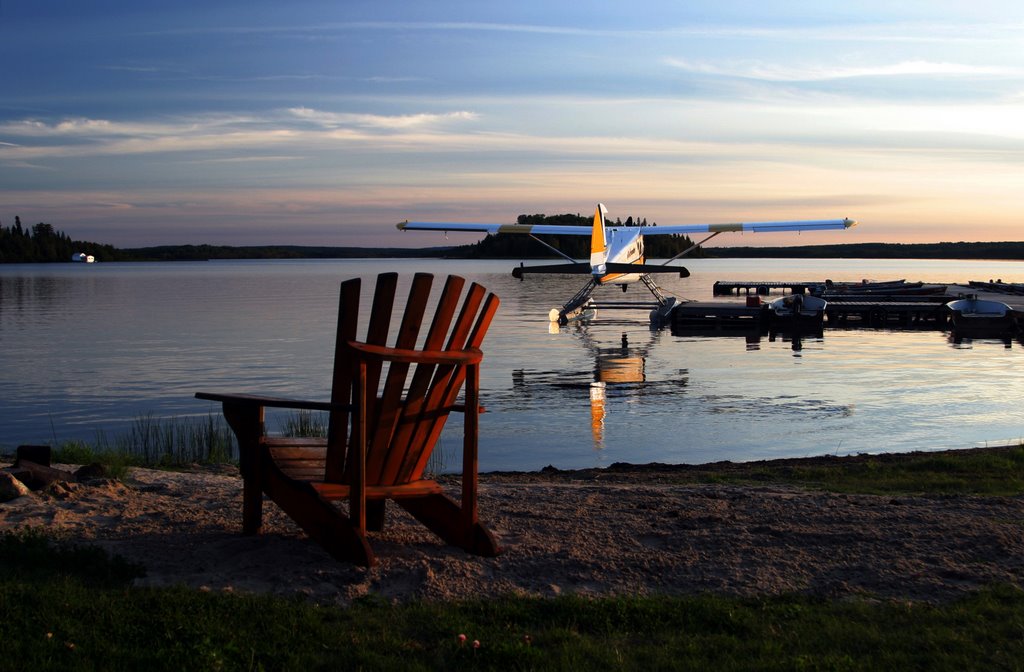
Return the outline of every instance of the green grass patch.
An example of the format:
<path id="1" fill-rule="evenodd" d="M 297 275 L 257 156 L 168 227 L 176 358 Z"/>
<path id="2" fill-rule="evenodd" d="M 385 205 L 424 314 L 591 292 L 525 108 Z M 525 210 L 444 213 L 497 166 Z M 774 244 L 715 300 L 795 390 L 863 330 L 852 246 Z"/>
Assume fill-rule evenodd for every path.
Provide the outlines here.
<path id="1" fill-rule="evenodd" d="M 212 414 L 205 417 L 162 418 L 146 415 L 136 418 L 126 431 L 112 436 L 100 431 L 93 441 L 69 440 L 58 443 L 54 448 L 52 461 L 66 464 L 82 464 L 99 463 L 105 465 L 112 477 L 122 478 L 130 466 L 172 468 L 195 464 L 216 464 L 234 461 L 238 455 L 233 434 L 221 417 Z"/>
<path id="2" fill-rule="evenodd" d="M 1018 495 L 1024 493 L 1024 445 L 947 451 L 933 453 L 923 452 L 775 460 L 745 463 L 716 463 L 708 465 L 682 466 L 672 473 L 672 481 L 683 483 L 785 484 L 837 492 L 872 494 L 935 494 Z"/>
<path id="3" fill-rule="evenodd" d="M 297 410 L 286 415 L 282 422 L 282 432 L 284 436 L 293 437 L 316 438 L 326 438 L 328 431 L 328 413 L 305 410 Z"/>
<path id="4" fill-rule="evenodd" d="M 840 670 L 887 669 L 967 670 L 1020 669 L 1024 654 L 1024 590 L 998 586 L 953 603 L 937 605 L 859 600 L 838 602 L 796 596 L 748 599 L 716 596 L 530 599 L 516 598 L 471 602 L 392 605 L 372 595 L 345 609 L 264 596 L 227 595 L 184 589 L 138 589 L 126 587 L 138 569 L 95 550 L 67 548 L 36 535 L 4 535 L 0 541 L 0 607 L 3 611 L 0 659 L 23 669 L 44 670 L 221 670 L 420 669 L 521 670 L 613 669 L 620 670 Z"/>
<path id="5" fill-rule="evenodd" d="M 220 415 L 210 414 L 204 417 L 160 418 L 148 414 L 136 418 L 127 430 L 113 435 L 99 431 L 92 442 L 79 439 L 60 442 L 54 448 L 53 461 L 68 464 L 104 463 L 113 477 L 124 477 L 128 467 L 135 466 L 162 468 L 173 468 L 196 464 L 217 464 L 237 461 L 237 447 L 233 433 Z M 327 433 L 327 414 L 305 411 L 297 411 L 281 419 L 281 429 L 284 436 L 303 437 L 325 437 Z"/>

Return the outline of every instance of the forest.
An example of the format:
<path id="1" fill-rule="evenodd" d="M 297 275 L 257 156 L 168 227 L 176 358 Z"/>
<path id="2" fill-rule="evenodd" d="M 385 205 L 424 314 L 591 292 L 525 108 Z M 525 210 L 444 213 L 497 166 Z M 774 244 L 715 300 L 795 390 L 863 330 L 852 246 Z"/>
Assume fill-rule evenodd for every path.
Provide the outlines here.
<path id="1" fill-rule="evenodd" d="M 318 259 L 341 258 L 399 258 L 426 257 L 476 259 L 495 258 L 541 258 L 555 256 L 527 235 L 488 236 L 477 243 L 459 246 L 420 248 L 378 248 L 270 245 L 265 246 L 173 245 L 118 249 L 108 245 L 73 240 L 49 224 L 40 223 L 28 228 L 23 227 L 19 217 L 15 217 L 15 224 L 10 227 L 0 226 L 0 263 L 70 262 L 72 255 L 81 252 L 92 255 L 99 261 L 202 261 L 214 259 Z M 646 238 L 647 256 L 653 258 L 669 258 L 693 244 L 687 236 L 672 235 Z M 537 236 L 570 256 L 581 259 L 589 257 L 589 236 Z M 517 223 L 590 226 L 591 218 L 569 214 L 550 216 L 537 214 L 519 216 Z M 646 220 L 635 220 L 631 217 L 624 222 L 618 219 L 616 226 L 647 226 Z"/>
<path id="2" fill-rule="evenodd" d="M 82 241 L 76 241 L 47 223 L 39 223 L 27 228 L 22 226 L 20 218 L 16 216 L 14 226 L 0 226 L 0 263 L 70 262 L 73 254 L 82 253 L 94 256 L 96 260 L 105 261 L 125 260 L 127 255 L 111 246 Z"/>
<path id="3" fill-rule="evenodd" d="M 82 253 L 94 256 L 97 261 L 203 261 L 215 259 L 313 259 L 426 257 L 464 259 L 523 259 L 556 257 L 552 252 L 526 235 L 488 235 L 476 243 L 458 246 L 419 248 L 303 246 L 273 245 L 261 246 L 173 245 L 119 249 L 107 244 L 73 240 L 47 222 L 25 227 L 16 216 L 13 226 L 0 226 L 0 263 L 70 262 L 73 254 Z M 688 256 L 722 258 L 759 258 L 978 259 L 1024 260 L 1024 242 L 940 242 L 915 244 L 873 243 L 777 247 L 717 247 L 696 249 Z M 645 237 L 646 256 L 651 259 L 668 259 L 694 244 L 687 235 L 663 235 Z M 589 257 L 589 236 L 537 235 L 540 239 L 566 255 L 583 261 Z M 519 215 L 517 224 L 590 226 L 591 218 L 575 214 L 552 215 Z M 656 227 L 644 219 L 629 217 L 610 225 Z"/>

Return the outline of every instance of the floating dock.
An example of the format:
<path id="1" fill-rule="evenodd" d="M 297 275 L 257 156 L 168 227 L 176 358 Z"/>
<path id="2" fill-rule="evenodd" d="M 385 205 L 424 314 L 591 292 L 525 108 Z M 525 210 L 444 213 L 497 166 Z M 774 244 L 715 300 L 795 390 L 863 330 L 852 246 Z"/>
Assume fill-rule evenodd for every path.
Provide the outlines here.
<path id="1" fill-rule="evenodd" d="M 1024 336 L 1024 285 L 1017 284 L 973 282 L 965 284 L 925 285 L 921 283 L 872 283 L 870 291 L 859 293 L 856 285 L 844 285 L 840 291 L 818 294 L 827 301 L 822 324 L 826 328 L 871 328 L 952 330 L 951 312 L 944 307 L 946 303 L 969 295 L 1006 304 L 1012 311 L 1012 332 L 991 335 L 994 337 Z M 746 302 L 685 302 L 673 307 L 669 322 L 674 333 L 746 333 L 785 330 L 789 325 L 778 319 L 761 298 L 770 291 L 781 289 L 797 294 L 823 288 L 826 283 L 818 281 L 717 281 L 714 286 L 715 295 L 747 293 Z"/>

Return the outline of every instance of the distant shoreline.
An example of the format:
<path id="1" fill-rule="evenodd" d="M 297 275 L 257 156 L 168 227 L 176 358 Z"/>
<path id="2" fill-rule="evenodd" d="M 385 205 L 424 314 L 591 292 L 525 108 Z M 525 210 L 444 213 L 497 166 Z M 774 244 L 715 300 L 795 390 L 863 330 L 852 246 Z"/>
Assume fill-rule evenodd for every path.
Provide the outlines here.
<path id="1" fill-rule="evenodd" d="M 107 246 L 97 254 L 97 261 L 122 261 L 131 262 L 241 260 L 419 258 L 454 259 L 532 259 L 553 258 L 539 250 L 524 254 L 482 254 L 477 244 L 457 246 L 421 248 L 305 246 L 277 245 L 245 246 L 210 245 L 168 245 L 133 248 L 114 248 Z M 826 259 L 830 258 L 865 259 L 930 259 L 1006 261 L 1024 261 L 1024 242 L 1004 242 L 878 243 L 870 243 L 777 247 L 723 247 L 701 248 L 690 258 L 761 258 Z M 69 259 L 25 259 L 9 256 L 0 258 L 0 263 L 71 263 Z"/>
<path id="2" fill-rule="evenodd" d="M 335 259 L 358 258 L 440 258 L 463 259 L 522 259 L 523 255 L 484 256 L 476 253 L 473 245 L 426 248 L 377 248 L 310 246 L 245 246 L 175 245 L 122 249 L 124 260 L 141 261 L 188 261 L 234 259 Z M 823 258 L 1007 260 L 1024 260 L 1024 242 L 944 242 L 912 244 L 886 243 L 865 243 L 830 245 L 778 247 L 730 247 L 700 248 L 704 258 Z M 539 253 L 528 258 L 547 258 Z"/>

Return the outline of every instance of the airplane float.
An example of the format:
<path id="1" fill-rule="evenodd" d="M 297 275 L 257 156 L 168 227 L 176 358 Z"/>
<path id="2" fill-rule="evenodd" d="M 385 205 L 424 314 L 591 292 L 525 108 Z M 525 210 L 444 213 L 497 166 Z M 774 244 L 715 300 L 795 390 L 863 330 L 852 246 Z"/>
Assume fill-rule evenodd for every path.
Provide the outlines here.
<path id="1" fill-rule="evenodd" d="M 403 221 L 396 226 L 401 230 L 425 230 L 463 232 L 485 232 L 489 234 L 526 234 L 564 259 L 569 263 L 515 267 L 513 276 L 522 279 L 524 274 L 533 273 L 590 275 L 587 284 L 560 308 L 552 309 L 549 315 L 552 321 L 563 325 L 571 320 L 589 318 L 597 314 L 590 295 L 601 285 L 619 285 L 624 293 L 629 284 L 642 281 L 658 302 L 651 319 L 667 317 L 676 302 L 675 297 L 666 297 L 650 275 L 657 273 L 678 273 L 680 278 L 690 275 L 686 267 L 669 265 L 719 234 L 729 232 L 775 232 L 844 229 L 854 226 L 856 222 L 849 219 L 754 222 L 652 226 L 608 226 L 606 222 L 607 208 L 598 203 L 591 226 L 424 222 Z M 660 264 L 648 264 L 645 255 L 644 236 L 710 233 L 706 238 Z M 578 261 L 538 238 L 536 234 L 591 236 L 590 261 Z"/>

